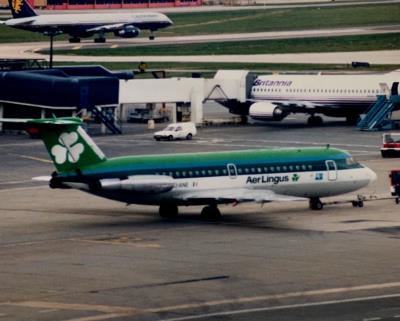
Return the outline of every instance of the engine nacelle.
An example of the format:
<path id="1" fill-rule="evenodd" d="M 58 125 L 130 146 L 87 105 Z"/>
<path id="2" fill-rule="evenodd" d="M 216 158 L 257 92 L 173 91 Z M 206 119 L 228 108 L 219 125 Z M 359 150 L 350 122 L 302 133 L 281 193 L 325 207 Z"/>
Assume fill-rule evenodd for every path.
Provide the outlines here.
<path id="1" fill-rule="evenodd" d="M 133 26 L 127 26 L 120 30 L 114 32 L 115 36 L 123 38 L 133 38 L 138 36 L 139 34 L 139 29 L 138 29 Z"/>
<path id="2" fill-rule="evenodd" d="M 251 118 L 258 120 L 271 121 L 271 120 L 278 121 L 282 120 L 284 118 L 289 114 L 281 109 L 281 108 L 274 104 L 267 102 L 255 102 L 257 103 L 252 104 L 249 109 L 249 114 Z"/>
<path id="3" fill-rule="evenodd" d="M 99 181 L 101 190 L 108 191 L 117 191 L 119 190 L 130 191 L 138 193 L 151 193 L 156 194 L 170 191 L 174 186 L 174 180 L 171 176 L 149 175 L 139 175 L 137 176 L 132 176 L 122 180 L 118 179 L 103 179 Z"/>

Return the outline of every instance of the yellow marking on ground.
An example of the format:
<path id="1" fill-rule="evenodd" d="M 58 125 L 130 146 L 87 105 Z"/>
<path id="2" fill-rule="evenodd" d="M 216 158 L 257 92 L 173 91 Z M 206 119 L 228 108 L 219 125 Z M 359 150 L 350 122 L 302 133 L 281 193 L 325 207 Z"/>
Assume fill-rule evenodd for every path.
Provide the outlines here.
<path id="1" fill-rule="evenodd" d="M 98 240 L 78 239 L 71 239 L 69 240 L 79 242 L 94 243 L 99 244 L 124 245 L 128 245 L 133 246 L 139 248 L 159 248 L 161 247 L 159 243 L 152 243 L 148 242 L 136 243 L 135 240 L 125 240 L 121 239 L 115 240 Z"/>
<path id="2" fill-rule="evenodd" d="M 141 312 L 141 310 L 135 308 L 127 307 L 116 306 L 98 305 L 67 303 L 52 302 L 42 301 L 24 301 L 20 302 L 4 302 L 0 303 L 0 306 L 15 306 L 31 308 L 42 309 L 72 310 L 73 311 L 93 311 L 100 312 L 108 314 L 116 314 L 131 315 L 136 314 Z"/>
<path id="3" fill-rule="evenodd" d="M 37 157 L 30 156 L 26 155 L 18 154 L 11 154 L 17 156 L 21 158 L 29 159 L 38 161 L 46 163 L 54 163 L 50 160 Z"/>
<path id="4" fill-rule="evenodd" d="M 301 297 L 306 297 L 324 295 L 343 293 L 347 293 L 359 291 L 371 290 L 386 289 L 391 288 L 400 287 L 400 282 L 391 282 L 393 283 L 373 284 L 350 287 L 335 288 L 297 292 L 278 294 L 250 297 L 242 297 L 230 299 L 226 299 L 206 302 L 163 307 L 159 308 L 149 309 L 144 310 L 150 313 L 155 313 L 172 311 L 189 309 L 206 307 L 223 305 L 228 304 L 234 304 L 251 303 L 259 301 L 275 300 L 292 298 Z"/>
<path id="5" fill-rule="evenodd" d="M 115 313 L 111 314 L 106 314 L 93 316 L 78 318 L 71 319 L 65 320 L 62 321 L 98 321 L 116 318 L 126 317 L 128 316 L 132 316 L 132 314 L 124 314 L 118 313 Z"/>
<path id="6" fill-rule="evenodd" d="M 104 314 L 86 317 L 70 319 L 63 321 L 97 321 L 123 317 L 129 317 L 149 313 L 156 313 L 208 307 L 233 304 L 253 303 L 259 301 L 275 300 L 284 299 L 306 297 L 344 293 L 350 293 L 359 291 L 376 290 L 400 287 L 400 282 L 393 282 L 391 283 L 373 284 L 350 287 L 332 288 L 299 292 L 295 292 L 251 297 L 242 297 L 236 298 L 202 302 L 198 303 L 191 303 L 179 305 L 145 309 L 140 309 L 127 307 L 83 304 L 73 304 L 53 302 L 34 301 L 12 302 L 1 302 L 0 306 L 16 306 L 43 309 L 53 309 L 79 311 L 94 311 L 104 313 Z M 278 306 L 270 309 L 278 309 L 282 307 Z"/>
<path id="7" fill-rule="evenodd" d="M 113 45 L 109 48 L 115 49 L 113 48 L 117 48 L 120 46 L 116 44 Z"/>
<path id="8" fill-rule="evenodd" d="M 80 44 L 79 46 L 75 46 L 71 49 L 74 50 L 78 50 L 82 47 Z"/>

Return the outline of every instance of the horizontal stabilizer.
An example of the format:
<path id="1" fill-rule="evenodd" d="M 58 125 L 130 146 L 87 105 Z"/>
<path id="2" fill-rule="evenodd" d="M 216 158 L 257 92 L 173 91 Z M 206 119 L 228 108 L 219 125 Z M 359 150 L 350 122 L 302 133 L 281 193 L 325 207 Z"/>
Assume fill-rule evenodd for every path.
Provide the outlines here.
<path id="1" fill-rule="evenodd" d="M 34 181 L 49 182 L 50 182 L 50 181 L 52 177 L 50 176 L 39 176 L 37 177 L 33 177 L 32 180 Z"/>

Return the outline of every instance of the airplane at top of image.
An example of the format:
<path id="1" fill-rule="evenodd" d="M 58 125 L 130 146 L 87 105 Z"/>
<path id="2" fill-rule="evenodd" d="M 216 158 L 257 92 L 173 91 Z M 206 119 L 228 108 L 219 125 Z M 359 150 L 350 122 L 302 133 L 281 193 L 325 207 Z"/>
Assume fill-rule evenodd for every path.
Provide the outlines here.
<path id="1" fill-rule="evenodd" d="M 392 90 L 392 95 L 398 95 L 398 86 L 400 79 L 400 69 L 391 72 L 379 74 L 285 74 L 259 75 L 253 82 L 248 101 L 243 105 L 235 105 L 231 103 L 220 102 L 230 109 L 231 113 L 242 115 L 247 113 L 252 119 L 263 121 L 280 121 L 292 113 L 300 113 L 309 114 L 308 125 L 320 125 L 323 121 L 319 114 L 334 117 L 344 117 L 350 125 L 356 123 L 360 114 L 364 113 L 377 99 L 377 95 L 386 95 L 388 91 Z"/>
<path id="2" fill-rule="evenodd" d="M 113 32 L 115 36 L 125 38 L 133 38 L 138 36 L 141 30 L 150 30 L 149 40 L 154 40 L 154 31 L 168 27 L 174 23 L 163 13 L 149 12 L 111 13 L 65 14 L 54 14 L 38 15 L 29 4 L 27 0 L 9 0 L 9 5 L 14 18 L 1 22 L 6 25 L 15 28 L 42 33 L 47 35 L 70 34 L 69 42 L 80 42 L 80 38 L 90 37 L 97 33 L 99 36 L 93 40 L 100 43 L 105 42 L 105 33 L 109 32 Z"/>
<path id="3" fill-rule="evenodd" d="M 178 213 L 178 206 L 206 205 L 200 214 L 206 219 L 219 219 L 220 213 L 217 204 L 233 204 L 245 202 L 259 202 L 309 200 L 310 209 L 317 210 L 324 208 L 320 198 L 342 194 L 361 189 L 377 178 L 372 170 L 357 162 L 345 151 L 327 146 L 318 148 L 291 148 L 269 149 L 153 155 L 139 155 L 107 158 L 95 143 L 81 127 L 81 119 L 74 117 L 64 118 L 30 119 L 0 119 L 0 121 L 25 123 L 28 128 L 38 130 L 57 171 L 50 176 L 37 177 L 36 180 L 49 182 L 50 187 L 63 189 L 74 188 L 102 197 L 130 204 L 158 205 L 160 217 L 176 217 Z"/>

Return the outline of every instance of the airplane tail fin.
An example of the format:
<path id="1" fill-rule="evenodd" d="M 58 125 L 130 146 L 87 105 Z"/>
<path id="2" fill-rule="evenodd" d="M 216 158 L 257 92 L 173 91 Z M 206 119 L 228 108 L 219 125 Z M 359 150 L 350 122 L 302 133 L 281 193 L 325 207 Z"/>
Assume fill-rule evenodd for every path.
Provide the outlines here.
<path id="1" fill-rule="evenodd" d="M 13 17 L 14 18 L 23 18 L 37 16 L 36 12 L 33 9 L 29 3 L 28 0 L 8 0 L 9 4 Z"/>
<path id="2" fill-rule="evenodd" d="M 22 123 L 26 123 L 27 129 L 33 132 L 38 132 L 45 145 L 50 156 L 58 172 L 62 173 L 75 172 L 87 166 L 97 164 L 105 161 L 106 157 L 96 144 L 88 135 L 80 125 L 82 121 L 80 118 L 72 117 L 64 117 L 60 118 L 28 119 L 23 120 L 19 119 L 0 119 L 0 121 Z"/>

